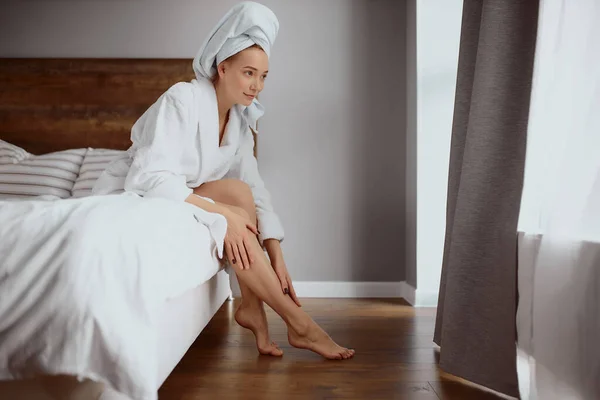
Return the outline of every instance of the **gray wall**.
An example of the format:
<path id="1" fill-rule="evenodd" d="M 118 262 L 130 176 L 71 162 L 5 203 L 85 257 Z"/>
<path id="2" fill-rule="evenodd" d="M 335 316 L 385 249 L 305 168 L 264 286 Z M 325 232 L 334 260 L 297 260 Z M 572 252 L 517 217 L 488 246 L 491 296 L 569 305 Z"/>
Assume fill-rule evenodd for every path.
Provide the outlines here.
<path id="1" fill-rule="evenodd" d="M 294 279 L 301 281 L 400 281 L 405 279 L 405 264 L 406 70 L 405 3 L 397 0 L 318 0 L 286 1 L 264 0 L 278 16 L 281 24 L 280 34 L 273 49 L 269 80 L 261 98 L 268 111 L 260 123 L 259 160 L 260 168 L 286 229 L 286 239 L 283 244 L 289 269 Z M 3 2 L 0 18 L 0 57 L 193 57 L 206 34 L 235 1 L 182 0 L 40 1 Z"/>

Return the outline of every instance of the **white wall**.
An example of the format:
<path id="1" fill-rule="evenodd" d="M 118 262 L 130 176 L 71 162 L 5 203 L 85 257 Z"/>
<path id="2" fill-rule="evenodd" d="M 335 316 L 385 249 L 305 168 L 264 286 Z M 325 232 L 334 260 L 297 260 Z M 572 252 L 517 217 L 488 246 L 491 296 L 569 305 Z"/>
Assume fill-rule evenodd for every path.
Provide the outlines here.
<path id="1" fill-rule="evenodd" d="M 460 36 L 460 29 L 462 17 L 462 0 L 416 0 L 417 4 L 417 285 L 416 302 L 421 305 L 436 305 L 441 273 L 446 220 L 446 208 L 449 154 Z"/>
<path id="2" fill-rule="evenodd" d="M 301 281 L 373 281 L 394 282 L 404 280 L 405 56 L 404 3 L 396 0 L 318 0 L 288 1 L 264 0 L 278 16 L 281 24 L 280 34 L 273 49 L 269 79 L 261 98 L 268 111 L 261 121 L 258 148 L 260 169 L 286 229 L 284 250 L 293 279 Z M 211 27 L 237 1 L 181 0 L 42 1 L 32 0 L 3 4 L 0 16 L 0 57 L 155 57 L 192 58 Z"/>

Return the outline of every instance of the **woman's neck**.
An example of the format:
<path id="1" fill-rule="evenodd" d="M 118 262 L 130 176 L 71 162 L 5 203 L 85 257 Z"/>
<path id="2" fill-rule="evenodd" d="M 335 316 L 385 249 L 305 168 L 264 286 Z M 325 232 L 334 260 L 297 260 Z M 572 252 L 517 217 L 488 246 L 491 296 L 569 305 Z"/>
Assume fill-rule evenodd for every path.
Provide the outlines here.
<path id="1" fill-rule="evenodd" d="M 227 121 L 230 109 L 233 105 L 233 102 L 229 101 L 227 97 L 218 83 L 216 83 L 215 88 L 217 100 L 219 118 L 219 122 L 220 132 L 222 131 Z"/>

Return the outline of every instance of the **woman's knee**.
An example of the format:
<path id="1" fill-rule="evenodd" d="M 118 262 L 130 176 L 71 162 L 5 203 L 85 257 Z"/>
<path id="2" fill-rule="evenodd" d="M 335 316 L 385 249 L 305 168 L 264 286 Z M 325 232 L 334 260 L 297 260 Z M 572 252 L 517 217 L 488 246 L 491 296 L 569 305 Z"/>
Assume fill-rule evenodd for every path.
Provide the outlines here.
<path id="1" fill-rule="evenodd" d="M 211 198 L 216 201 L 224 203 L 244 209 L 250 214 L 254 214 L 254 200 L 251 189 L 246 183 L 238 179 L 224 179 L 216 181 L 208 182 L 195 189 L 195 193 Z"/>

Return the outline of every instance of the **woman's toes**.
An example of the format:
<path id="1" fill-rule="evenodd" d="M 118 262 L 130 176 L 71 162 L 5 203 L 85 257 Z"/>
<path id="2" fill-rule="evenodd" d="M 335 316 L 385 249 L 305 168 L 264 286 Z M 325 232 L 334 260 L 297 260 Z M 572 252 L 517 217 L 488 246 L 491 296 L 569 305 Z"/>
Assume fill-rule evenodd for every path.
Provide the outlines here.
<path id="1" fill-rule="evenodd" d="M 264 355 L 279 356 L 283 355 L 283 351 L 277 346 L 275 342 L 271 342 L 271 344 L 266 346 L 259 346 L 259 352 Z"/>
<path id="2" fill-rule="evenodd" d="M 261 354 L 266 355 L 275 356 L 279 356 L 283 355 L 283 351 L 281 349 L 277 348 L 271 348 L 268 350 L 264 351 L 260 351 Z"/>
<path id="3" fill-rule="evenodd" d="M 274 356 L 281 356 L 283 355 L 283 351 L 277 347 L 273 349 L 271 353 Z"/>
<path id="4" fill-rule="evenodd" d="M 279 356 L 283 355 L 283 352 L 278 346 L 275 342 L 271 342 L 271 345 L 270 354 L 274 356 Z"/>

